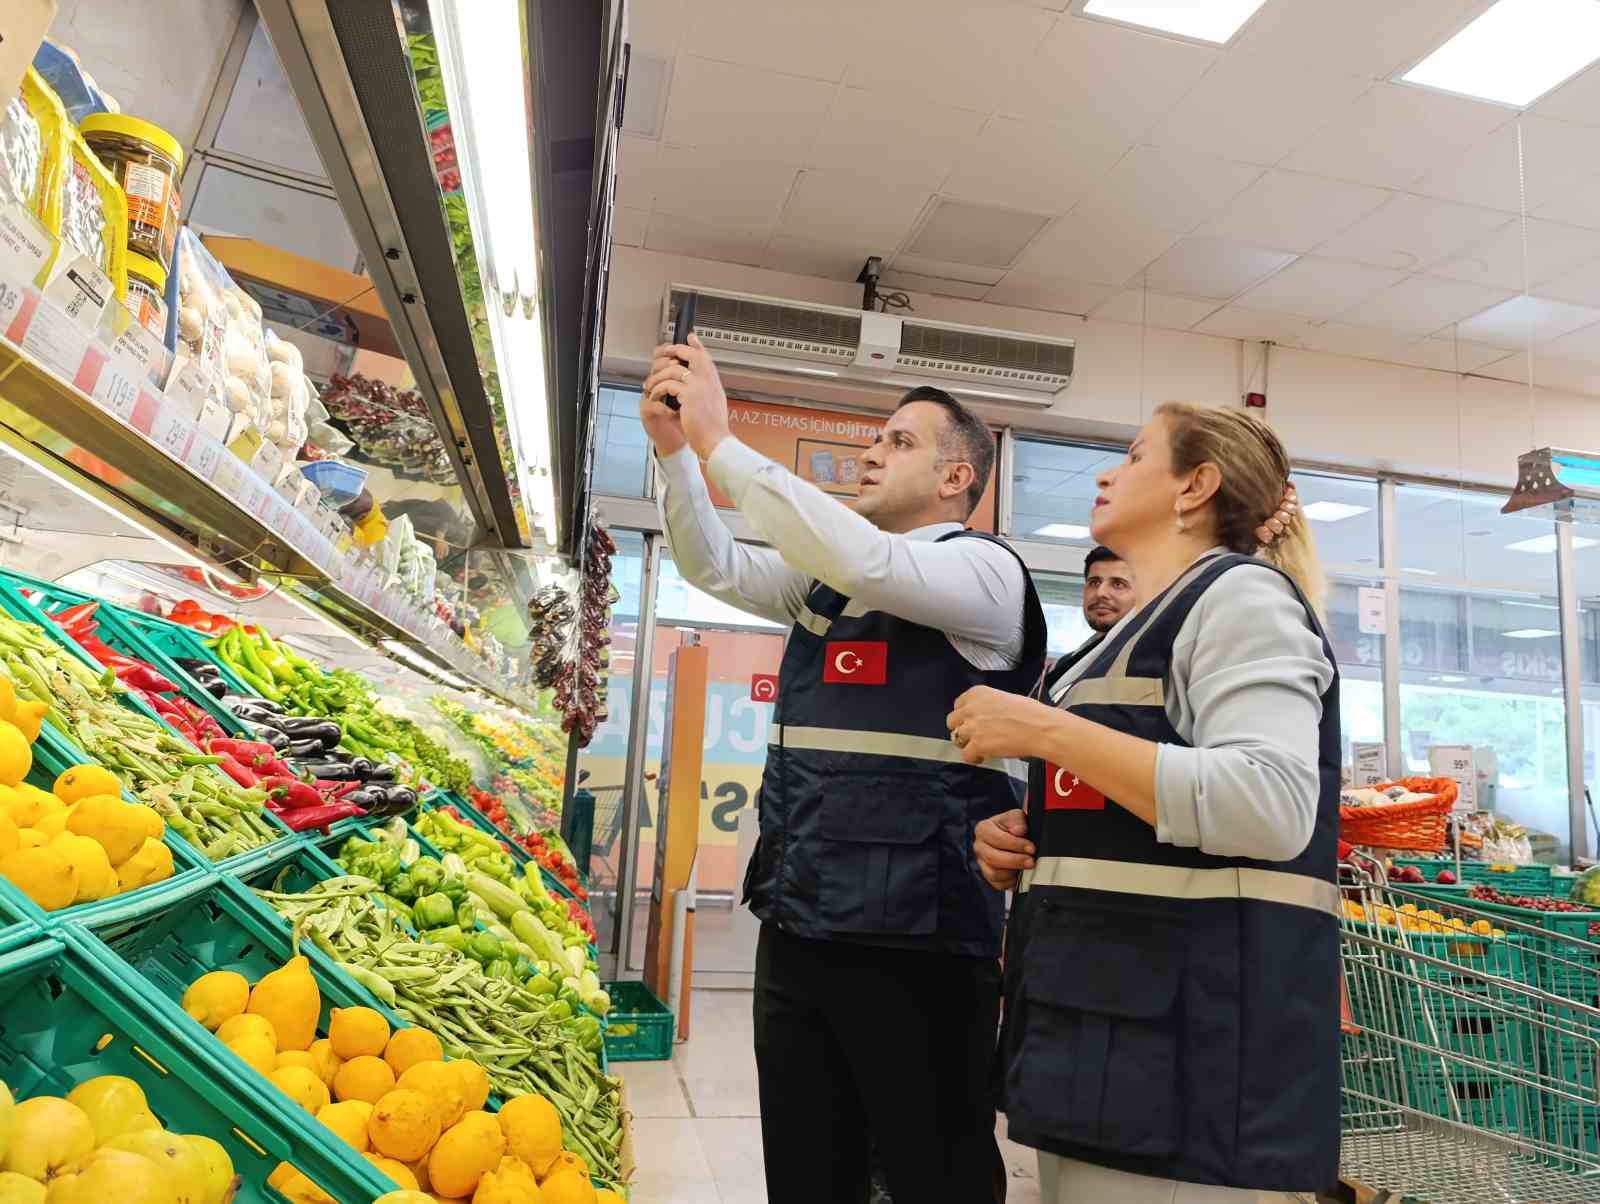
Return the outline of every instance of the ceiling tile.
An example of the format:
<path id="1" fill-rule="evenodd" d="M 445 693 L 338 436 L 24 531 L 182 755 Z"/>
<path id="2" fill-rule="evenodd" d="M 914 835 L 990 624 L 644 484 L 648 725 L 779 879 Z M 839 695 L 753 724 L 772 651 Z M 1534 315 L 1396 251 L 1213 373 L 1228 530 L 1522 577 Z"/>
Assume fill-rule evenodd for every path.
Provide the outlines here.
<path id="1" fill-rule="evenodd" d="M 1600 362 L 1579 356 L 1549 354 L 1546 348 L 1538 348 L 1533 357 L 1534 381 L 1539 388 L 1585 393 L 1600 392 Z M 1528 378 L 1528 357 L 1526 351 L 1511 353 L 1479 371 L 1496 379 L 1526 384 Z"/>
<path id="2" fill-rule="evenodd" d="M 1569 273 L 1552 278 L 1540 287 L 1540 293 L 1553 298 L 1580 304 L 1600 306 L 1600 257 Z"/>
<path id="3" fill-rule="evenodd" d="M 724 224 L 668 214 L 656 213 L 651 216 L 643 247 L 648 250 L 727 262 L 756 265 L 762 261 L 769 235 L 768 231 L 731 229 Z"/>
<path id="4" fill-rule="evenodd" d="M 1549 354 L 1596 363 L 1600 363 L 1600 322 L 1565 335 L 1550 342 L 1543 350 Z M 1536 356 L 1535 368 L 1536 374 L 1539 367 Z"/>
<path id="5" fill-rule="evenodd" d="M 1294 254 L 1215 238 L 1191 237 L 1180 241 L 1145 270 L 1149 286 L 1158 291 L 1223 301 L 1229 299 L 1292 261 Z"/>
<path id="6" fill-rule="evenodd" d="M 1501 212 L 1403 194 L 1394 194 L 1387 204 L 1349 229 L 1316 248 L 1320 256 L 1351 259 L 1379 266 L 1416 271 L 1488 237 L 1512 219 Z"/>
<path id="7" fill-rule="evenodd" d="M 1479 371 L 1507 355 L 1505 349 L 1472 342 L 1467 340 L 1448 336 L 1436 336 L 1419 340 L 1392 354 L 1394 362 L 1442 371 L 1470 373 Z"/>
<path id="8" fill-rule="evenodd" d="M 1042 276 L 1014 271 L 988 292 L 984 299 L 988 303 L 1070 314 L 1084 315 L 1111 297 L 1117 290 L 1111 286 L 1076 282 L 1056 276 Z"/>
<path id="9" fill-rule="evenodd" d="M 1131 288 L 1120 292 L 1095 310 L 1092 315 L 1096 319 L 1174 329 L 1187 329 L 1221 307 L 1215 300 L 1175 296 Z"/>
<path id="10" fill-rule="evenodd" d="M 931 276 L 886 267 L 880 280 L 884 288 L 906 290 L 980 301 L 993 286 L 987 283 L 972 282 L 941 276 Z"/>
<path id="11" fill-rule="evenodd" d="M 613 226 L 613 241 L 621 246 L 642 246 L 646 233 L 650 215 L 648 210 L 618 205 L 615 211 Z"/>
<path id="12" fill-rule="evenodd" d="M 1338 322 L 1329 322 L 1321 325 L 1307 335 L 1306 346 L 1315 350 L 1367 359 L 1387 360 L 1414 341 L 1414 336 L 1389 330 Z"/>
<path id="13" fill-rule="evenodd" d="M 1077 211 L 1056 221 L 1024 254 L 1017 266 L 1024 271 L 1043 276 L 1056 273 L 1074 279 L 1117 285 L 1125 283 L 1176 242 L 1179 234 L 1144 222 L 1113 209 Z"/>
<path id="14" fill-rule="evenodd" d="M 1468 251 L 1429 267 L 1430 274 L 1490 284 L 1521 291 L 1526 278 L 1537 289 L 1547 281 L 1564 277 L 1586 262 L 1600 256 L 1600 232 L 1534 219 L 1526 223 L 1527 266 L 1524 270 L 1524 247 L 1522 223 L 1515 219 Z"/>
<path id="15" fill-rule="evenodd" d="M 654 211 L 690 217 L 705 223 L 722 222 L 734 228 L 756 229 L 769 227 L 779 215 L 799 173 L 796 168 L 769 164 L 742 165 L 737 171 L 726 171 L 723 159 L 714 153 L 662 146 L 656 155 Z"/>
<path id="16" fill-rule="evenodd" d="M 628 6 L 628 39 L 635 50 L 669 57 L 676 53 L 681 43 L 685 24 L 683 18 L 684 0 L 647 0 L 649 2 Z"/>
<path id="17" fill-rule="evenodd" d="M 1305 317 L 1325 319 L 1344 314 L 1360 303 L 1398 282 L 1403 274 L 1394 270 L 1308 256 L 1300 259 L 1262 284 L 1250 290 L 1241 300 L 1248 308 L 1280 311 Z"/>
<path id="18" fill-rule="evenodd" d="M 684 0 L 684 34 L 678 49 L 700 57 L 761 68 L 765 71 L 836 82 L 842 79 L 853 48 L 858 45 L 865 29 L 863 10 L 869 6 L 838 0 L 814 0 L 805 4 L 764 4 L 756 14 L 747 0 Z M 650 7 L 654 0 L 629 8 Z"/>
<path id="19" fill-rule="evenodd" d="M 670 91 L 673 63 L 672 58 L 640 51 L 631 55 L 629 62 L 623 128 L 623 133 L 655 138 L 659 137 L 665 116 L 666 102 Z"/>
<path id="20" fill-rule="evenodd" d="M 821 243 L 779 235 L 770 240 L 761 265 L 770 269 L 840 281 L 854 281 L 871 250 L 864 245 Z"/>
<path id="21" fill-rule="evenodd" d="M 1540 116 L 1551 117 L 1576 122 L 1592 124 L 1600 123 L 1600 64 L 1595 64 L 1537 103 L 1532 111 Z"/>
<path id="22" fill-rule="evenodd" d="M 1411 190 L 1432 196 L 1517 213 L 1523 209 L 1525 187 L 1527 209 L 1532 210 L 1566 195 L 1600 158 L 1600 126 L 1587 126 L 1526 115 L 1480 138 L 1451 163 L 1414 182 Z M 1521 152 L 1519 157 L 1519 126 L 1521 134 Z"/>
<path id="23" fill-rule="evenodd" d="M 836 90 L 828 83 L 680 54 L 676 62 L 662 138 L 673 145 L 713 149 L 746 162 L 805 162 Z"/>
<path id="24" fill-rule="evenodd" d="M 1508 120 L 1509 111 L 1496 105 L 1383 81 L 1333 117 L 1328 125 L 1283 162 L 1285 167 L 1383 187 L 1400 187 L 1436 168 L 1449 164 L 1477 138 Z"/>
<path id="25" fill-rule="evenodd" d="M 1286 314 L 1262 311 L 1235 304 L 1226 306 L 1191 328 L 1198 333 L 1250 340 L 1269 340 L 1295 346 L 1306 346 L 1318 327 L 1315 322 Z"/>
<path id="26" fill-rule="evenodd" d="M 1000 5 L 959 0 L 856 0 L 863 24 L 863 34 L 846 45 L 851 60 L 845 78 L 850 85 L 893 90 L 914 99 L 986 112 L 994 111 L 1015 72 L 1000 66 L 1021 63 L 1031 56 L 1058 17 L 1054 13 L 1022 5 Z"/>
<path id="27" fill-rule="evenodd" d="M 647 209 L 651 206 L 658 182 L 656 167 L 658 142 L 625 134 L 619 140 L 617 157 L 616 196 L 618 205 L 629 205 Z"/>
<path id="28" fill-rule="evenodd" d="M 1137 146 L 1119 162 L 1086 199 L 1081 207 L 1114 210 L 1147 224 L 1188 232 L 1223 209 L 1230 201 L 1262 175 L 1262 168 L 1172 149 Z"/>
<path id="29" fill-rule="evenodd" d="M 1271 56 L 1240 52 L 1227 55 L 1189 91 L 1162 124 L 1148 137 L 1151 143 L 1265 165 L 1274 164 L 1317 132 L 1333 114 L 1345 108 L 1370 86 L 1368 77 L 1337 72 L 1335 65 L 1316 67 Z"/>
<path id="30" fill-rule="evenodd" d="M 1237 45 L 1238 51 L 1267 55 L 1284 62 L 1322 66 L 1337 64 L 1339 69 L 1380 79 L 1416 63 L 1468 20 L 1481 0 L 1343 0 L 1339 4 L 1320 0 L 1270 0 L 1244 30 Z"/>
<path id="31" fill-rule="evenodd" d="M 1341 316 L 1347 320 L 1369 326 L 1404 332 L 1412 336 L 1431 334 L 1455 322 L 1462 321 L 1507 299 L 1509 291 L 1483 285 L 1416 275 L 1408 278 L 1352 307 Z"/>
<path id="32" fill-rule="evenodd" d="M 783 214 L 779 232 L 788 236 L 827 243 L 865 243 L 875 249 L 870 253 L 890 257 L 906 237 L 930 199 L 930 190 L 905 182 L 839 172 L 806 171 L 801 174 Z"/>
<path id="33" fill-rule="evenodd" d="M 1271 170 L 1237 196 L 1219 215 L 1201 227 L 1200 233 L 1298 253 L 1307 252 L 1381 206 L 1392 194 L 1379 189 L 1299 173 Z"/>
<path id="34" fill-rule="evenodd" d="M 946 195 L 1054 214 L 1066 213 L 1131 148 L 1132 142 L 1107 131 L 1107 125 L 1090 120 L 1058 125 L 995 117 L 960 155 L 955 168 L 940 190 Z"/>
<path id="35" fill-rule="evenodd" d="M 980 113 L 927 103 L 879 91 L 845 88 L 839 91 L 810 151 L 809 163 L 819 168 L 868 174 L 879 173 L 908 182 L 916 181 L 932 190 L 942 182 L 956 164 L 958 153 L 978 134 L 986 119 Z"/>
<path id="36" fill-rule="evenodd" d="M 890 269 L 900 272 L 983 286 L 983 292 L 1001 281 L 1010 268 L 995 268 L 935 259 L 901 251 L 885 264 L 886 271 Z"/>
<path id="37" fill-rule="evenodd" d="M 1009 81 L 999 110 L 1002 115 L 1037 121 L 1060 121 L 1063 115 L 1104 129 L 1109 137 L 1132 141 L 1146 135 L 1220 56 L 1216 49 L 1136 31 L 1124 26 L 1070 15 L 1056 24 L 1032 54 L 1016 61 L 1020 68 L 992 73 Z"/>
<path id="38" fill-rule="evenodd" d="M 1516 296 L 1461 324 L 1459 329 L 1462 337 L 1485 344 L 1502 346 L 1512 350 L 1526 347 L 1530 334 L 1535 343 L 1545 343 L 1600 322 L 1600 310 L 1539 297 Z"/>
<path id="39" fill-rule="evenodd" d="M 1562 195 L 1533 210 L 1535 217 L 1600 230 L 1600 172 L 1594 172 L 1578 180 Z"/>
<path id="40" fill-rule="evenodd" d="M 906 246 L 907 253 L 944 262 L 994 268 L 1009 268 L 1051 219 L 1046 215 L 943 198 L 938 198 Z"/>

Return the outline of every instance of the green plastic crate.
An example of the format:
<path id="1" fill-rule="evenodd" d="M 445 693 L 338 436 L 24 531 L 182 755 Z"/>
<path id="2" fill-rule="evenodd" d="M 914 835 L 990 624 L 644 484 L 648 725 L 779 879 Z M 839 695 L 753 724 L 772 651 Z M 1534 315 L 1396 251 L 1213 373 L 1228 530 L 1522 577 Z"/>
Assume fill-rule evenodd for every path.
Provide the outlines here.
<path id="1" fill-rule="evenodd" d="M 0 955 L 39 938 L 41 930 L 34 920 L 6 897 L 0 895 Z"/>
<path id="2" fill-rule="evenodd" d="M 221 677 L 233 693 L 242 696 L 254 696 L 255 691 L 232 671 L 208 646 L 205 635 L 181 624 L 135 611 L 124 611 L 123 616 L 129 626 L 141 635 L 148 644 L 173 659 L 191 659 L 208 661 L 218 669 Z"/>
<path id="3" fill-rule="evenodd" d="M 4 878 L 0 876 L 0 940 L 8 930 L 2 926 L 7 913 L 25 919 L 38 928 L 53 928 L 64 921 L 88 918 L 116 908 L 125 901 L 141 899 L 161 891 L 172 883 L 194 882 L 210 875 L 211 865 L 199 851 L 170 828 L 164 832 L 163 843 L 173 852 L 174 874 L 167 880 L 107 899 L 82 903 L 47 913 Z M 85 763 L 89 759 L 46 723 L 33 747 L 33 765 L 25 780 L 43 790 L 49 790 L 60 773 L 74 765 Z M 124 798 L 133 798 L 124 790 Z"/>
<path id="4" fill-rule="evenodd" d="M 633 979 L 602 984 L 613 1002 L 607 1019 L 604 1041 L 608 1062 L 620 1062 L 670 1059 L 675 1036 L 675 1018 L 672 1010 L 641 982 Z"/>
<path id="5" fill-rule="evenodd" d="M 215 1040 L 186 1017 L 151 1001 L 109 967 L 84 934 L 71 929 L 0 957 L 0 1075 L 19 1099 L 46 1094 L 62 1096 L 86 1079 L 109 1074 L 131 1077 L 143 1088 L 153 1113 L 169 1131 L 207 1135 L 224 1145 L 243 1183 L 236 1198 L 242 1204 L 267 1204 L 282 1198 L 265 1183 L 280 1161 L 295 1164 L 343 1204 L 366 1204 L 390 1187 L 385 1178 L 306 1113 L 285 1101 L 276 1108 L 265 1091 L 240 1091 L 232 1077 L 218 1072 L 215 1059 L 184 1026 L 192 1026 L 206 1042 Z"/>

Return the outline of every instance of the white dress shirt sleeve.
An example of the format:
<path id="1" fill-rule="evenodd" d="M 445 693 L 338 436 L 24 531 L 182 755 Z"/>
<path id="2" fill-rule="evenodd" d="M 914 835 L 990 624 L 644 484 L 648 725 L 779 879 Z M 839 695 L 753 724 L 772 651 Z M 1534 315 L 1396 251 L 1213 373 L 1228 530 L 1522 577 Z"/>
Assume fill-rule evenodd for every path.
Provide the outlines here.
<path id="1" fill-rule="evenodd" d="M 820 580 L 857 604 L 944 632 L 972 660 L 965 645 L 994 650 L 1009 668 L 1020 662 L 1023 640 L 1024 570 L 1015 555 L 989 541 L 976 539 L 934 540 L 884 532 L 843 504 L 731 437 L 718 444 L 706 466 L 711 479 L 730 497 L 755 530 L 803 580 Z"/>

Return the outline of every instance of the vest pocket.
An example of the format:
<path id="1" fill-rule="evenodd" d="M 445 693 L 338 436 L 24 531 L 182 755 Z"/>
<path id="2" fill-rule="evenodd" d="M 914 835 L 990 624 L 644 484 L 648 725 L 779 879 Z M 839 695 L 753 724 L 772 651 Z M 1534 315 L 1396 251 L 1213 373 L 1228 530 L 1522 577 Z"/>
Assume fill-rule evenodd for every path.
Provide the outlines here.
<path id="1" fill-rule="evenodd" d="M 1179 1054 L 1179 994 L 1184 958 L 1181 927 L 1145 915 L 1105 916 L 1048 902 L 1033 921 L 1021 974 L 1023 1040 L 1008 1073 L 1007 1104 L 1013 1126 L 1068 1142 L 1136 1156 L 1165 1156 L 1178 1149 Z"/>
<path id="2" fill-rule="evenodd" d="M 935 776 L 900 773 L 832 774 L 820 810 L 819 834 L 824 844 L 818 868 L 818 913 L 824 927 L 839 932 L 913 935 L 934 933 L 938 924 L 941 808 L 938 780 Z"/>

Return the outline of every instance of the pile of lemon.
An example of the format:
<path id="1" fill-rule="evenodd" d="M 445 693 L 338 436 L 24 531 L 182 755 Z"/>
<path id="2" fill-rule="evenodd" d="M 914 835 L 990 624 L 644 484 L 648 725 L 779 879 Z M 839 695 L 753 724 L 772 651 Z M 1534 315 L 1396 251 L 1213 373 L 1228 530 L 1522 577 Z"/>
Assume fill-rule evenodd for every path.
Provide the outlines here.
<path id="1" fill-rule="evenodd" d="M 1505 930 L 1493 926 L 1489 920 L 1481 919 L 1469 923 L 1461 916 L 1447 917 L 1435 910 L 1418 908 L 1416 904 L 1408 903 L 1397 909 L 1384 905 L 1369 909 L 1357 900 L 1347 898 L 1342 901 L 1346 919 L 1400 928 L 1405 931 L 1433 934 L 1463 934 L 1502 938 L 1506 936 Z"/>
<path id="2" fill-rule="evenodd" d="M 239 1185 L 226 1149 L 209 1136 L 176 1134 L 164 1130 L 150 1108 L 142 1088 L 132 1079 L 108 1074 L 79 1083 L 65 1098 L 41 1095 L 14 1104 L 10 1091 L 0 1082 L 0 1200 L 7 1204 L 98 1204 L 111 1199 L 123 1204 L 227 1204 Z"/>
<path id="3" fill-rule="evenodd" d="M 159 813 L 149 806 L 123 801 L 119 779 L 105 768 L 91 764 L 73 766 L 58 777 L 49 792 L 22 781 L 32 765 L 32 751 L 19 727 L 0 721 L 0 874 L 42 909 L 50 911 L 123 893 L 173 876 L 173 855 L 162 839 L 166 824 Z M 0 704 L 9 689 L 0 690 Z"/>
<path id="4" fill-rule="evenodd" d="M 322 999 L 306 958 L 298 956 L 251 987 L 242 974 L 216 970 L 197 979 L 182 996 L 185 1011 L 398 1186 L 382 1204 L 429 1204 L 470 1200 L 475 1204 L 620 1204 L 620 1196 L 594 1189 L 582 1158 L 563 1151 L 560 1118 L 554 1106 L 540 1096 L 517 1096 L 493 1114 L 484 1110 L 491 1089 L 485 1069 L 469 1059 L 446 1060 L 439 1038 L 424 1028 L 391 1029 L 383 1014 L 365 1007 L 331 1009 L 326 1038 L 315 1037 Z M 283 1163 L 268 1182 L 295 1204 L 332 1204 L 332 1197 L 295 1166 Z"/>

